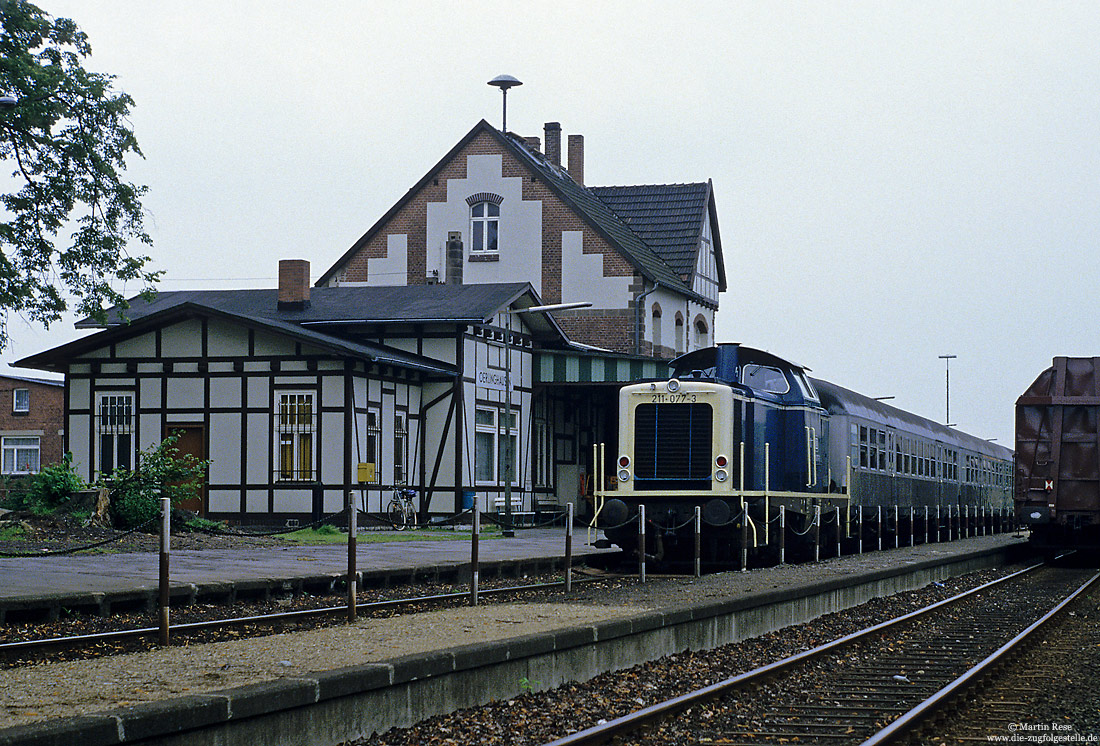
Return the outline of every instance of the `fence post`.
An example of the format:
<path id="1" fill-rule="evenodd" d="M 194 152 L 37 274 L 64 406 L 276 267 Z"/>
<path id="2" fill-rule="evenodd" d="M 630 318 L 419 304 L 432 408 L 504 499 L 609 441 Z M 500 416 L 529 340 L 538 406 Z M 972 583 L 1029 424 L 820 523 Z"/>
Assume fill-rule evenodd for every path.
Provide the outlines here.
<path id="1" fill-rule="evenodd" d="M 909 516 L 910 520 L 910 546 L 915 546 L 915 538 L 916 534 L 915 527 L 915 511 L 913 506 L 910 506 Z"/>
<path id="2" fill-rule="evenodd" d="M 785 515 L 786 509 L 785 505 L 779 505 L 779 564 L 782 566 L 785 562 L 785 539 L 786 535 L 785 526 Z"/>
<path id="3" fill-rule="evenodd" d="M 567 594 L 571 592 L 572 578 L 573 536 L 574 508 L 574 503 L 568 502 L 566 508 L 566 526 L 565 549 L 565 591 Z"/>
<path id="4" fill-rule="evenodd" d="M 471 580 L 470 605 L 475 607 L 478 603 L 479 585 L 479 544 L 480 522 L 480 509 L 475 496 L 472 517 L 471 556 Z"/>
<path id="5" fill-rule="evenodd" d="M 170 607 L 169 568 L 170 557 L 171 499 L 162 497 L 160 500 L 161 514 L 162 519 L 161 524 L 159 576 L 159 630 L 158 641 L 161 646 L 169 645 Z"/>
<path id="6" fill-rule="evenodd" d="M 646 583 L 646 555 L 645 508 L 644 504 L 640 504 L 638 516 L 638 551 L 639 573 L 639 579 L 641 583 Z"/>
<path id="7" fill-rule="evenodd" d="M 836 522 L 836 556 L 841 558 L 842 550 L 841 544 L 842 536 L 840 510 L 840 506 L 834 507 Z"/>
<path id="8" fill-rule="evenodd" d="M 357 558 L 357 533 L 358 513 L 356 505 L 349 491 L 347 500 L 348 520 L 348 548 L 347 571 L 347 593 L 348 619 L 349 623 L 355 623 L 357 616 L 357 608 L 356 610 L 358 585 L 356 562 Z"/>
<path id="9" fill-rule="evenodd" d="M 883 547 L 883 536 L 882 507 L 880 504 L 877 508 L 877 550 L 881 551 Z"/>
<path id="10" fill-rule="evenodd" d="M 701 577 L 701 506 L 696 505 L 694 509 L 694 576 L 697 578 Z"/>
<path id="11" fill-rule="evenodd" d="M 863 529 L 862 504 L 857 507 L 857 554 L 863 554 Z"/>
<path id="12" fill-rule="evenodd" d="M 821 506 L 817 504 L 814 508 L 813 526 L 814 530 L 814 561 L 816 562 L 820 560 L 820 544 L 821 522 Z"/>
<path id="13" fill-rule="evenodd" d="M 900 548 L 900 517 L 899 506 L 895 504 L 894 509 L 894 516 L 895 522 L 894 526 L 895 542 L 895 548 Z"/>
<path id="14" fill-rule="evenodd" d="M 936 526 L 935 537 L 936 543 L 941 543 L 941 521 L 940 506 L 941 505 L 937 504 L 936 509 Z"/>
<path id="15" fill-rule="evenodd" d="M 926 504 L 924 507 L 924 544 L 929 543 L 929 509 Z"/>

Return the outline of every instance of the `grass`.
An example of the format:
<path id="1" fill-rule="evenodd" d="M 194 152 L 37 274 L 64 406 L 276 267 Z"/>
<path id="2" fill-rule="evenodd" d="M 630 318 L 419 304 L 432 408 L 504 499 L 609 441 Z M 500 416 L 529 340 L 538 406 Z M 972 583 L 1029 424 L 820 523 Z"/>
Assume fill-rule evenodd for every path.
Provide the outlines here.
<path id="1" fill-rule="evenodd" d="M 7 527 L 0 528 L 0 540 L 9 541 L 22 541 L 26 539 L 26 530 L 23 526 L 17 525 L 5 526 Z"/>
<path id="2" fill-rule="evenodd" d="M 360 530 L 357 534 L 357 543 L 376 543 L 422 541 L 426 540 L 439 541 L 470 541 L 470 533 L 445 529 L 418 529 L 400 532 L 394 531 L 368 531 Z M 323 525 L 317 528 L 311 528 L 280 535 L 276 538 L 298 545 L 347 544 L 347 533 L 330 525 Z M 499 527 L 482 528 L 480 539 L 499 538 L 501 533 Z"/>

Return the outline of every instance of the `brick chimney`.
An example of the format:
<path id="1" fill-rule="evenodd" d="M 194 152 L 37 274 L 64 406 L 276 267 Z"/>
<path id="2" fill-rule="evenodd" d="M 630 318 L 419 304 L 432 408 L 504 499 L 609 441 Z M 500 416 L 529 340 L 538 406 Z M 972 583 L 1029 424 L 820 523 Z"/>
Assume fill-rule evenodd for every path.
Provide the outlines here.
<path id="1" fill-rule="evenodd" d="M 541 152 L 541 139 L 537 136 L 528 136 L 523 138 L 528 149 L 536 153 Z"/>
<path id="2" fill-rule="evenodd" d="M 568 171 L 570 175 L 576 183 L 583 186 L 584 180 L 584 139 L 583 135 L 577 134 L 568 135 Z"/>
<path id="3" fill-rule="evenodd" d="M 559 167 L 561 166 L 561 125 L 557 122 L 549 122 L 544 124 L 545 148 L 545 155 L 552 165 Z"/>
<path id="4" fill-rule="evenodd" d="M 282 311 L 303 310 L 310 307 L 310 265 L 307 260 L 295 259 L 283 259 L 279 263 L 278 309 Z"/>

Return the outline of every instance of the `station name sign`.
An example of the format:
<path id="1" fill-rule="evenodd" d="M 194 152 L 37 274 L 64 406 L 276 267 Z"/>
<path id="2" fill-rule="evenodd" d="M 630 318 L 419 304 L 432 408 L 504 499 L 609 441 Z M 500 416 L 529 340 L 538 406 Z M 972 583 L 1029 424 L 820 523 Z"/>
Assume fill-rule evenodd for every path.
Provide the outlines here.
<path id="1" fill-rule="evenodd" d="M 507 378 L 505 371 L 489 370 L 477 370 L 476 385 L 487 389 L 499 391 L 505 391 Z"/>

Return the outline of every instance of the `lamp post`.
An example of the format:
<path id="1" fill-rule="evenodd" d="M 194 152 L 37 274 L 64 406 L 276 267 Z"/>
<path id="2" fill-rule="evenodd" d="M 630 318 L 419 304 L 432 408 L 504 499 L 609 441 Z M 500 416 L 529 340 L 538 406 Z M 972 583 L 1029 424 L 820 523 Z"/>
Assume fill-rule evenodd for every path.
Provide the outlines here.
<path id="1" fill-rule="evenodd" d="M 0 96 L 0 110 L 6 111 L 15 108 L 18 102 L 14 96 L 10 95 Z"/>
<path id="2" fill-rule="evenodd" d="M 950 421 L 950 392 L 949 363 L 950 359 L 956 359 L 957 355 L 940 355 L 939 358 L 945 360 L 946 388 L 945 417 L 945 425 L 949 427 L 955 426 Z"/>
<path id="3" fill-rule="evenodd" d="M 512 472 L 514 457 L 512 450 L 512 426 L 511 385 L 511 319 L 513 315 L 524 313 L 543 313 L 589 307 L 592 302 L 571 302 L 529 307 L 524 309 L 509 310 L 505 312 L 507 320 L 507 328 L 504 348 L 505 354 L 505 439 L 504 444 L 505 520 L 506 525 L 502 533 L 504 537 L 514 537 L 512 517 Z M 517 439 L 519 430 L 517 426 Z"/>
<path id="4" fill-rule="evenodd" d="M 502 93 L 503 101 L 502 132 L 507 134 L 506 119 L 506 98 L 508 89 L 514 87 L 522 85 L 522 82 L 510 75 L 499 75 L 486 84 L 500 88 Z"/>

